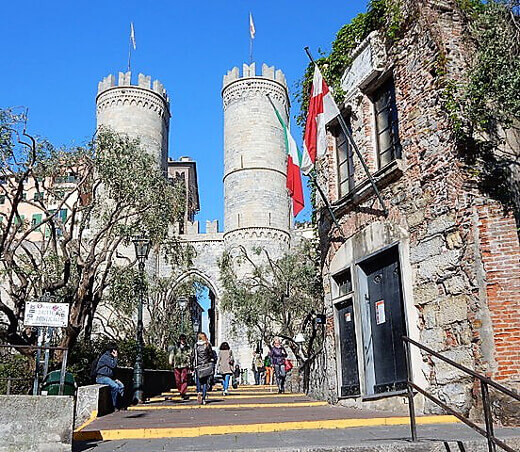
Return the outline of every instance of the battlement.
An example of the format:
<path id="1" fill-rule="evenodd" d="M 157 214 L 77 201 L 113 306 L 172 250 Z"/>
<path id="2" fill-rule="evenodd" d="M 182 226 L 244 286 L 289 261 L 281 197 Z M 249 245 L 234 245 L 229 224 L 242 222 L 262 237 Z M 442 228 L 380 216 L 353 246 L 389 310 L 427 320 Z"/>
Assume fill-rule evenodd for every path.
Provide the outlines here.
<path id="1" fill-rule="evenodd" d="M 113 87 L 134 86 L 147 89 L 155 92 L 165 99 L 167 102 L 169 101 L 166 90 L 161 82 L 157 80 L 152 81 L 151 76 L 147 76 L 141 73 L 138 74 L 138 81 L 137 85 L 132 85 L 131 80 L 131 72 L 129 71 L 125 73 L 119 71 L 117 83 L 116 82 L 116 78 L 114 74 L 110 74 L 102 79 L 98 84 L 98 95 L 103 92 Z"/>
<path id="2" fill-rule="evenodd" d="M 261 78 L 273 80 L 281 84 L 287 89 L 287 85 L 285 75 L 280 69 L 276 70 L 274 66 L 268 66 L 266 63 L 262 64 L 262 68 L 261 75 L 256 75 L 256 62 L 251 64 L 243 64 L 242 76 L 238 67 L 235 67 L 227 72 L 223 77 L 223 89 L 233 82 L 242 78 Z"/>
<path id="3" fill-rule="evenodd" d="M 186 229 L 186 235 L 197 235 L 201 234 L 200 232 L 199 221 L 195 221 L 191 222 L 187 222 Z M 218 229 L 219 225 L 218 220 L 212 220 L 214 221 L 206 220 L 206 234 L 217 234 L 219 233 Z"/>

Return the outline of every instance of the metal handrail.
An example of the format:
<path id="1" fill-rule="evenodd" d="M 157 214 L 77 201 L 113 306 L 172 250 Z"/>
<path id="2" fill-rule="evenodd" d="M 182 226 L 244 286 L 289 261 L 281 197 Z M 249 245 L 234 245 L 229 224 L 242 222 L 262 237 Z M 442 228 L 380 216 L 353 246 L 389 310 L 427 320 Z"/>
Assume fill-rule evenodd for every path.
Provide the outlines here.
<path id="1" fill-rule="evenodd" d="M 41 345 L 26 345 L 4 344 L 0 344 L 0 348 L 28 349 L 35 350 L 39 352 L 41 350 L 59 350 L 63 351 L 63 355 L 61 364 L 60 375 L 60 381 L 58 394 L 63 396 L 64 389 L 66 368 L 67 364 L 68 356 L 68 347 Z M 35 381 L 33 388 L 33 394 L 36 396 L 39 391 L 39 371 L 38 366 L 36 366 L 34 379 Z"/>
<path id="2" fill-rule="evenodd" d="M 519 401 L 520 401 L 520 394 L 519 394 L 472 370 L 450 359 L 406 336 L 403 336 L 403 340 L 406 351 L 405 355 L 407 368 L 407 384 L 412 441 L 417 441 L 417 435 L 415 409 L 414 402 L 414 389 L 429 399 L 483 436 L 487 439 L 489 452 L 496 452 L 496 444 L 507 452 L 517 452 L 495 436 L 489 396 L 489 386 L 493 387 L 499 391 Z M 410 353 L 410 344 L 413 345 L 435 357 L 480 380 L 485 424 L 485 430 L 460 413 L 454 410 L 440 400 L 412 382 L 412 377 Z"/>

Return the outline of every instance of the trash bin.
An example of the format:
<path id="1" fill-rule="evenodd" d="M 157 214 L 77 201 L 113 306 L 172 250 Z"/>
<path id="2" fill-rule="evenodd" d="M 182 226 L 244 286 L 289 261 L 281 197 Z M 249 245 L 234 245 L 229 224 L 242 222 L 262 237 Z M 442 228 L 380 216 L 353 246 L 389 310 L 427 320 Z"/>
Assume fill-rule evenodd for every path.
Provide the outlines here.
<path id="1" fill-rule="evenodd" d="M 59 395 L 60 377 L 61 373 L 60 370 L 56 370 L 47 374 L 42 384 L 41 395 Z M 69 372 L 65 372 L 65 376 L 63 390 L 63 395 L 74 395 L 76 390 L 76 385 L 73 374 Z"/>

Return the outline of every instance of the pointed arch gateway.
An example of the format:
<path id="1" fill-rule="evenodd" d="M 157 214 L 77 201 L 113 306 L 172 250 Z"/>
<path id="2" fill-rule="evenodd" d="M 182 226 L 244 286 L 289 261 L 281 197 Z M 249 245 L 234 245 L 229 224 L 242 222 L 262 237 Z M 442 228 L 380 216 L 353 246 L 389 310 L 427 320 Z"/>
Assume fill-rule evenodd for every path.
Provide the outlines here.
<path id="1" fill-rule="evenodd" d="M 210 305 L 208 311 L 209 333 L 209 340 L 212 345 L 216 345 L 217 339 L 218 312 L 216 308 L 217 303 L 220 298 L 220 290 L 217 284 L 214 283 L 209 275 L 197 268 L 190 268 L 184 272 L 175 279 L 172 291 L 185 280 L 189 278 L 193 278 L 195 282 L 199 282 L 208 288 L 209 293 Z"/>

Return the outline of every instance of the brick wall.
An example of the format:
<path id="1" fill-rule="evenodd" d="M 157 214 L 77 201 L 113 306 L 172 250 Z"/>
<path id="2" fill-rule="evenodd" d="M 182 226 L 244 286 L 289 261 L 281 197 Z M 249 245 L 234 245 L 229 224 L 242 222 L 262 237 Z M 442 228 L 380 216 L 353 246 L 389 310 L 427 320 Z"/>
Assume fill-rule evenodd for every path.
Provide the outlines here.
<path id="1" fill-rule="evenodd" d="M 446 59 L 446 69 L 451 80 L 462 80 L 469 56 L 464 37 L 464 21 L 456 10 L 432 0 L 414 4 L 414 17 L 404 35 L 387 50 L 386 72 L 392 72 L 395 88 L 402 158 L 392 171 L 390 180 L 380 180 L 379 187 L 389 212 L 386 218 L 373 195 L 338 199 L 334 143 L 331 139 L 327 158 L 323 160 L 320 179 L 325 185 L 343 232 L 343 238 L 325 217 L 320 224 L 324 281 L 330 280 L 329 268 L 344 243 L 357 244 L 368 239 L 362 233 L 375 224 L 382 224 L 405 235 L 410 258 L 402 267 L 408 267 L 412 295 L 404 303 L 418 314 L 409 325 L 423 344 L 462 364 L 498 379 L 512 381 L 519 378 L 520 360 L 520 270 L 519 265 L 520 249 L 514 219 L 502 211 L 501 207 L 480 191 L 474 174 L 460 158 L 449 121 L 442 105 L 442 95 L 436 65 L 441 57 Z M 467 376 L 438 361 L 425 359 L 415 363 L 431 390 L 442 400 L 463 411 L 469 412 L 474 404 L 473 383 Z M 375 170 L 372 105 L 366 90 L 362 89 L 346 101 L 352 112 L 351 122 L 354 137 L 371 170 Z M 328 359 L 327 363 L 328 387 L 337 394 L 336 383 L 337 359 L 332 345 L 336 341 L 333 328 L 327 325 Z M 334 301 L 326 281 L 324 285 L 329 319 L 334 320 Z M 356 182 L 360 183 L 365 176 L 355 160 Z M 425 411 L 434 411 L 437 407 L 426 404 Z M 366 243 L 358 248 L 373 249 Z M 400 239 L 397 234 L 386 243 Z"/>
<path id="2" fill-rule="evenodd" d="M 492 377 L 498 380 L 520 380 L 520 247 L 514 218 L 510 215 L 504 213 L 503 208 L 494 202 L 478 206 L 480 245 L 483 266 L 486 274 L 486 292 L 490 314 L 492 320 L 495 351 L 496 369 L 492 373 Z"/>

